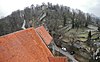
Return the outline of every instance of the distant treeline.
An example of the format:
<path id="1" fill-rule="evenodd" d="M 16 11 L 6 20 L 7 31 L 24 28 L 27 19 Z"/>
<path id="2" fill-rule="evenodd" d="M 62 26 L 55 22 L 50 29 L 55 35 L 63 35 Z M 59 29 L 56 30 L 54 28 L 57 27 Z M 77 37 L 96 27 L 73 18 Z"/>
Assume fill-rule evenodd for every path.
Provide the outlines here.
<path id="1" fill-rule="evenodd" d="M 45 24 L 50 31 L 57 31 L 60 27 L 60 26 L 64 27 L 68 24 L 72 24 L 72 28 L 75 28 L 86 27 L 90 24 L 95 24 L 93 25 L 99 26 L 99 23 L 100 19 L 96 17 L 91 16 L 89 13 L 85 13 L 80 10 L 76 9 L 72 9 L 69 7 L 61 5 L 55 4 L 57 5 L 51 5 L 53 4 L 48 2 L 47 4 L 43 3 L 41 4 L 43 5 L 38 5 L 34 6 L 33 4 L 29 7 L 27 7 L 23 10 L 19 10 L 12 12 L 12 14 L 7 16 L 7 17 L 0 19 L 0 35 L 3 35 L 17 31 L 22 29 L 21 27 L 24 21 L 22 20 L 26 20 L 26 28 L 30 27 L 34 25 L 35 26 L 38 24 L 42 24 L 39 22 L 45 23 Z M 39 21 L 39 19 L 45 12 L 46 14 L 45 21 Z"/>

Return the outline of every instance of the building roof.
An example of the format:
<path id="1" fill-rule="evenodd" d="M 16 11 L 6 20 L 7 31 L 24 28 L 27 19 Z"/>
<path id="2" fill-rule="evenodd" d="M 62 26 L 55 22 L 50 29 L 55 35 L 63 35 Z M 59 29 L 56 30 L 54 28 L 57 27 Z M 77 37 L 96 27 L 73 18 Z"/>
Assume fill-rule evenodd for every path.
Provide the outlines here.
<path id="1" fill-rule="evenodd" d="M 49 57 L 49 61 L 52 62 L 67 62 L 68 60 L 64 57 Z"/>
<path id="2" fill-rule="evenodd" d="M 38 33 L 42 38 L 47 45 L 49 45 L 52 40 L 53 39 L 50 35 L 45 29 L 43 26 L 39 26 L 41 27 L 36 28 L 36 30 Z"/>
<path id="3" fill-rule="evenodd" d="M 37 33 L 34 28 L 31 28 L 23 30 L 13 33 L 3 36 L 0 37 L 0 62 L 51 62 L 49 58 L 50 57 L 54 57 L 45 44 L 42 40 L 41 38 Z M 62 60 L 61 62 L 63 62 Z"/>

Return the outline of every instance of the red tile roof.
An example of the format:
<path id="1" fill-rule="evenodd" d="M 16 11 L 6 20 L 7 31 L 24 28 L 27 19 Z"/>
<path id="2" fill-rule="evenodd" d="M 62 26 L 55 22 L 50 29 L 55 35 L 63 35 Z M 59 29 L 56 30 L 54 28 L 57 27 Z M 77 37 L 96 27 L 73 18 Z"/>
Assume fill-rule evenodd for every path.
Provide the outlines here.
<path id="1" fill-rule="evenodd" d="M 47 45 L 49 45 L 52 40 L 53 39 L 50 35 L 45 29 L 43 26 L 39 26 L 41 27 L 36 28 L 36 30 L 38 33 L 40 35 Z"/>
<path id="2" fill-rule="evenodd" d="M 52 62 L 67 62 L 67 59 L 64 57 L 48 57 L 49 61 Z"/>
<path id="3" fill-rule="evenodd" d="M 3 36 L 0 37 L 0 62 L 49 62 L 49 60 L 53 60 L 53 61 L 57 60 L 55 61 L 58 62 L 58 59 L 50 58 L 48 60 L 48 57 L 54 57 L 45 44 L 42 40 L 41 38 L 37 33 L 34 28 L 28 28 L 30 29 L 23 30 L 10 34 Z M 61 62 L 63 62 L 64 59 L 59 59 L 63 61 Z"/>
<path id="4" fill-rule="evenodd" d="M 27 51 L 24 46 L 23 46 L 19 40 L 20 39 L 16 39 L 16 36 L 12 34 L 9 35 L 5 36 L 4 36 L 0 38 L 0 62 L 32 62 L 34 60 L 31 56 Z"/>
<path id="5" fill-rule="evenodd" d="M 37 35 L 36 31 L 32 28 L 28 28 L 30 29 L 20 31 L 15 33 L 0 37 L 0 62 L 48 62 L 48 58 L 49 56 L 53 56 L 49 50 L 38 35 Z"/>

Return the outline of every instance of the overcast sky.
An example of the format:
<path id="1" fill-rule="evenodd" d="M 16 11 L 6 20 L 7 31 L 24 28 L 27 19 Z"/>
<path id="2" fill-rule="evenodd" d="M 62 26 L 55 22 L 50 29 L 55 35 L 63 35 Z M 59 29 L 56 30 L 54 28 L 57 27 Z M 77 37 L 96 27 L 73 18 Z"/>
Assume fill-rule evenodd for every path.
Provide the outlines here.
<path id="1" fill-rule="evenodd" d="M 20 9 L 24 9 L 26 7 L 31 5 L 32 4 L 36 5 L 37 4 L 42 4 L 43 2 L 47 3 L 48 2 L 55 4 L 58 4 L 71 7 L 72 8 L 77 9 L 75 8 L 82 10 L 82 11 L 88 13 L 86 12 L 92 13 L 97 16 L 100 17 L 100 6 L 99 8 L 100 2 L 99 4 L 100 0 L 0 0 L 0 17 L 9 15 L 10 14 L 12 13 L 10 12 Z"/>

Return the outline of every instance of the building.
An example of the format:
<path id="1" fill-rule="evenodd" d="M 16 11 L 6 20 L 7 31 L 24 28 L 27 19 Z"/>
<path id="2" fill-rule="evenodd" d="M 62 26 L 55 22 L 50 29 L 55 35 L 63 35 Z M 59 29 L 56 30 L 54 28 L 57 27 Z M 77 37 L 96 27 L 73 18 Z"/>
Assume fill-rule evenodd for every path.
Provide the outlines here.
<path id="1" fill-rule="evenodd" d="M 43 28 L 43 25 L 41 30 L 41 27 L 36 29 L 32 28 L 30 28 L 23 30 L 19 31 L 6 35 L 0 37 L 0 62 L 68 62 L 66 58 L 64 57 L 54 57 L 53 55 L 47 47 L 46 44 L 48 45 L 51 41 L 50 40 L 52 40 L 52 37 L 46 37 L 46 35 L 48 36 L 50 35 L 46 32 L 43 31 L 47 31 Z M 43 34 L 38 34 L 41 33 Z M 48 39 L 49 41 L 47 42 Z M 46 42 L 44 43 L 45 40 Z"/>

